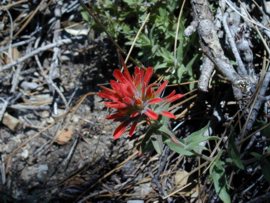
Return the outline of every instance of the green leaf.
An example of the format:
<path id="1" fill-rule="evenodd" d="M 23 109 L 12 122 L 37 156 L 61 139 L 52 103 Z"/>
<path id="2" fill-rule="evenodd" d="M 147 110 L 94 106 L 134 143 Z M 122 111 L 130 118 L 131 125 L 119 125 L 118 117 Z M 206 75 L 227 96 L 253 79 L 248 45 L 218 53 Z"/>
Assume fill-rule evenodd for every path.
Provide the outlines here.
<path id="1" fill-rule="evenodd" d="M 192 133 L 187 137 L 186 136 L 185 141 L 188 145 L 188 143 L 198 142 L 202 142 L 199 140 L 203 138 L 200 136 L 206 135 L 204 136 L 209 136 L 209 133 L 207 133 L 208 131 L 209 125 L 210 123 L 207 124 L 207 125 L 199 130 Z"/>
<path id="2" fill-rule="evenodd" d="M 141 34 L 139 37 L 138 42 L 136 43 L 140 43 L 136 46 L 141 47 L 139 46 L 144 47 L 151 46 L 152 48 L 152 42 L 150 38 L 146 35 L 145 34 Z"/>
<path id="3" fill-rule="evenodd" d="M 249 153 L 253 156 L 255 157 L 253 158 L 257 158 L 255 159 L 260 160 L 262 156 L 262 155 L 256 152 L 253 152 Z"/>
<path id="4" fill-rule="evenodd" d="M 152 53 L 154 53 L 158 50 L 159 46 L 157 45 L 153 45 L 151 49 Z"/>
<path id="5" fill-rule="evenodd" d="M 193 152 L 192 154 L 192 152 L 188 150 L 183 147 L 184 145 L 185 144 L 180 144 L 176 143 L 171 139 L 167 139 L 166 141 L 165 139 L 165 144 L 167 144 L 170 149 L 182 155 L 189 156 L 195 155 L 194 154 Z"/>
<path id="6" fill-rule="evenodd" d="M 136 0 L 122 0 L 130 6 L 133 6 L 138 4 L 140 3 Z"/>
<path id="7" fill-rule="evenodd" d="M 163 60 L 168 63 L 169 62 L 173 62 L 174 60 L 173 54 L 166 49 L 167 48 L 161 47 L 159 51 L 156 53 L 160 56 L 163 57 Z"/>
<path id="8" fill-rule="evenodd" d="M 167 68 L 167 63 L 160 63 L 162 64 L 158 63 L 157 64 L 154 68 L 155 68 L 155 70 Z"/>
<path id="9" fill-rule="evenodd" d="M 164 134 L 168 137 L 174 137 L 174 135 L 171 131 L 171 130 L 168 129 L 166 125 L 161 125 L 163 126 L 159 126 L 161 127 L 157 130 L 160 132 L 163 134 Z"/>
<path id="10" fill-rule="evenodd" d="M 201 154 L 202 150 L 205 149 L 203 141 L 204 142 L 210 140 L 220 139 L 218 137 L 214 136 L 210 136 L 211 133 L 209 129 L 209 122 L 206 126 L 199 130 L 194 132 L 185 138 L 184 137 L 184 142 L 186 145 L 186 149 L 191 150 L 193 150 L 198 153 Z"/>
<path id="11" fill-rule="evenodd" d="M 183 74 L 187 72 L 185 67 L 182 63 L 179 68 L 177 70 L 177 74 L 178 82 L 181 83 L 182 78 Z"/>
<path id="12" fill-rule="evenodd" d="M 270 136 L 270 126 L 265 127 L 262 131 L 261 130 L 262 135 L 267 137 L 268 139 Z"/>
<path id="13" fill-rule="evenodd" d="M 158 154 L 161 154 L 163 150 L 164 145 L 163 142 L 162 137 L 159 135 L 154 135 L 152 136 L 151 137 L 151 141 L 155 150 Z"/>
<path id="14" fill-rule="evenodd" d="M 82 8 L 81 12 L 80 12 L 82 17 L 87 23 L 91 23 L 91 18 L 87 10 L 86 10 Z"/>
<path id="15" fill-rule="evenodd" d="M 210 168 L 210 175 L 213 181 L 216 193 L 218 194 L 221 200 L 225 203 L 231 203 L 231 199 L 229 194 L 228 191 L 225 174 L 224 162 L 218 159 L 216 159 Z"/>
<path id="16" fill-rule="evenodd" d="M 177 50 L 176 54 L 177 60 L 181 65 L 183 61 L 183 57 L 184 49 L 183 44 L 179 44 L 179 47 L 178 45 L 176 52 Z"/>
<path id="17" fill-rule="evenodd" d="M 234 164 L 239 168 L 243 170 L 244 168 L 244 166 L 240 158 L 240 154 L 236 147 L 235 143 L 234 142 L 233 136 L 230 136 L 229 141 L 229 145 L 228 152 Z"/>
<path id="18" fill-rule="evenodd" d="M 198 54 L 195 54 L 191 60 L 190 60 L 186 66 L 186 68 L 189 74 L 189 76 L 192 76 L 193 74 L 193 65 L 196 60 L 198 56 Z"/>
<path id="19" fill-rule="evenodd" d="M 191 156 L 195 154 L 188 150 L 187 150 L 185 145 L 181 140 L 177 139 L 173 133 L 168 129 L 166 125 L 163 125 L 157 130 L 161 133 L 167 138 L 164 142 L 166 144 L 167 144 L 170 149 L 182 155 Z"/>
<path id="20" fill-rule="evenodd" d="M 262 158 L 261 165 L 262 173 L 267 181 L 270 182 L 270 164 L 269 159 L 268 161 L 265 157 L 263 160 Z"/>
<path id="21" fill-rule="evenodd" d="M 260 162 L 262 173 L 267 181 L 270 182 L 270 161 L 262 155 L 256 152 L 251 152 L 250 154 L 255 157 L 259 162 L 260 160 Z"/>
<path id="22" fill-rule="evenodd" d="M 138 147 L 140 148 L 138 150 L 143 152 L 149 150 L 151 150 L 153 147 L 152 143 L 150 138 L 151 138 L 152 135 L 154 135 L 158 128 L 158 127 L 154 125 L 150 127 L 149 127 L 143 139 Z"/>

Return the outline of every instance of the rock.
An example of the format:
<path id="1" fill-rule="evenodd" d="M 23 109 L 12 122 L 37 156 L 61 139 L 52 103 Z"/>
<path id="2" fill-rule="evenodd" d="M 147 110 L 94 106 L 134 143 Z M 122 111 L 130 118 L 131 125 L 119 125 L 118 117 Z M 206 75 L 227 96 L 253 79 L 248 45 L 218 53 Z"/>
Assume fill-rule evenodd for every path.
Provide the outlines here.
<path id="1" fill-rule="evenodd" d="M 127 203 L 144 203 L 144 201 L 142 200 L 128 200 Z"/>
<path id="2" fill-rule="evenodd" d="M 48 165 L 46 164 L 42 164 L 44 165 L 39 165 L 37 175 L 38 180 L 42 182 L 44 182 L 46 180 L 48 173 Z"/>
<path id="3" fill-rule="evenodd" d="M 30 167 L 26 167 L 22 170 L 21 174 L 21 178 L 26 182 L 30 182 L 31 178 L 36 176 L 37 170 L 38 169 L 34 166 L 28 166 Z"/>
<path id="4" fill-rule="evenodd" d="M 5 113 L 3 117 L 2 123 L 10 129 L 10 130 L 15 131 L 18 129 L 21 123 L 20 120 L 19 120 L 16 118 L 7 113 Z"/>
<path id="5" fill-rule="evenodd" d="M 27 159 L 29 155 L 29 151 L 26 149 L 25 148 L 21 154 L 20 153 L 22 160 L 26 160 Z"/>
<path id="6" fill-rule="evenodd" d="M 39 116 L 42 118 L 48 118 L 50 116 L 50 112 L 48 111 L 44 111 L 40 112 Z"/>
<path id="7" fill-rule="evenodd" d="M 80 117 L 76 115 L 75 114 L 72 118 L 72 122 L 75 123 L 79 123 L 80 119 Z"/>
<path id="8" fill-rule="evenodd" d="M 5 144 L 0 144 L 0 153 L 3 153 L 4 151 Z"/>
<path id="9" fill-rule="evenodd" d="M 152 190 L 151 183 L 146 183 L 144 184 L 140 184 L 140 186 L 136 186 L 134 189 L 135 193 L 134 191 L 134 198 L 136 198 L 145 199 L 145 198 Z"/>
<path id="10" fill-rule="evenodd" d="M 39 85 L 38 84 L 33 82 L 29 82 L 23 81 L 20 86 L 21 86 L 22 89 L 27 90 L 35 90 Z"/>
<path id="11" fill-rule="evenodd" d="M 21 178 L 26 182 L 24 183 L 28 183 L 30 184 L 29 187 L 31 187 L 33 182 L 32 180 L 38 179 L 38 181 L 43 182 L 46 180 L 48 173 L 48 166 L 47 164 L 44 164 L 37 166 L 38 165 L 26 167 L 22 170 L 21 174 Z M 30 183 L 31 181 L 31 185 Z"/>
<path id="12" fill-rule="evenodd" d="M 36 132 L 36 131 L 32 129 L 30 129 L 25 132 L 25 136 L 32 136 L 37 133 Z"/>
<path id="13" fill-rule="evenodd" d="M 25 166 L 25 162 L 19 162 L 16 167 L 16 168 L 18 171 L 22 171 L 23 170 Z"/>
<path id="14" fill-rule="evenodd" d="M 8 145 L 5 145 L 4 147 L 4 151 L 9 154 L 10 153 L 17 147 L 17 145 L 16 141 L 11 140 Z"/>
<path id="15" fill-rule="evenodd" d="M 178 170 L 178 172 L 177 170 L 174 178 L 175 180 L 175 185 L 178 187 L 182 187 L 186 185 L 188 181 L 189 175 L 190 175 L 187 171 L 183 170 Z"/>
<path id="16" fill-rule="evenodd" d="M 55 122 L 55 119 L 52 117 L 50 117 L 46 120 L 47 124 L 51 124 Z"/>

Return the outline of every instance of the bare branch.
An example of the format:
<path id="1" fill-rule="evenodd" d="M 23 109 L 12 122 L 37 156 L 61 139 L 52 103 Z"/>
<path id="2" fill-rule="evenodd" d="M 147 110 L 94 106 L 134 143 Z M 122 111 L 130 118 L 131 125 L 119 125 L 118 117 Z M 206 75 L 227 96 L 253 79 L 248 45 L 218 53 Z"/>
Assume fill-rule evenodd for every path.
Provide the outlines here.
<path id="1" fill-rule="evenodd" d="M 238 51 L 237 47 L 235 43 L 235 41 L 231 32 L 227 23 L 228 13 L 224 13 L 223 19 L 222 23 L 223 22 L 224 29 L 226 33 L 227 37 L 228 40 L 232 51 L 235 57 L 236 61 L 238 65 L 238 73 L 243 74 L 245 76 L 247 75 L 247 71 L 243 62 Z"/>
<path id="2" fill-rule="evenodd" d="M 200 37 L 202 41 L 202 45 L 207 55 L 217 67 L 217 68 L 235 87 L 240 88 L 242 92 L 246 89 L 241 87 L 245 87 L 249 85 L 249 81 L 238 74 L 234 69 L 230 63 L 229 59 L 224 55 L 224 52 L 219 41 L 213 21 L 212 22 L 213 17 L 209 8 L 208 0 L 192 0 L 193 12 L 194 10 L 195 18 L 199 23 L 198 28 L 198 32 Z"/>
<path id="3" fill-rule="evenodd" d="M 36 55 L 49 49 L 53 48 L 57 46 L 60 46 L 64 44 L 68 44 L 72 42 L 72 39 L 68 38 L 70 39 L 62 39 L 56 42 L 40 47 L 39 48 L 24 56 L 2 67 L 0 67 L 0 71 L 3 71 L 9 69 L 14 66 L 25 61 L 26 60 Z"/>
<path id="4" fill-rule="evenodd" d="M 203 57 L 203 62 L 201 66 L 201 73 L 198 84 L 198 88 L 203 91 L 207 92 L 208 90 L 209 81 L 213 72 L 214 68 L 214 63 L 206 56 Z"/>
<path id="5" fill-rule="evenodd" d="M 24 45 L 29 43 L 35 40 L 35 37 L 30 37 L 32 38 L 29 38 L 25 40 L 15 43 L 11 44 L 7 46 L 1 47 L 0 49 L 0 53 L 3 52 L 11 47 L 12 48 Z"/>
<path id="6" fill-rule="evenodd" d="M 268 71 L 266 73 L 259 90 L 258 89 L 258 94 L 257 99 L 250 113 L 249 118 L 246 123 L 245 126 L 247 127 L 243 128 L 243 133 L 244 135 L 246 131 L 250 131 L 251 130 L 256 119 L 259 111 L 262 105 L 265 100 L 265 94 L 270 82 L 270 67 L 268 67 Z"/>

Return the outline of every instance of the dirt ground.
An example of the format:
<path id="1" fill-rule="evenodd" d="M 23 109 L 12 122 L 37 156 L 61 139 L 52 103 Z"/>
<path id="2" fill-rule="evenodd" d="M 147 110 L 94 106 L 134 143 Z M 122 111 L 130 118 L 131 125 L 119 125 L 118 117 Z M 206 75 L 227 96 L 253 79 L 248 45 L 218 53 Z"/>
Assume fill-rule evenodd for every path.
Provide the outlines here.
<path id="1" fill-rule="evenodd" d="M 0 202 L 71 202 L 100 201 L 104 202 L 123 199 L 119 191 L 128 189 L 129 193 L 128 198 L 143 198 L 151 191 L 149 183 L 141 183 L 142 187 L 136 189 L 135 182 L 143 178 L 140 167 L 149 156 L 140 157 L 134 147 L 134 141 L 123 140 L 113 141 L 112 134 L 116 124 L 106 120 L 107 111 L 99 98 L 95 94 L 99 89 L 98 84 L 107 83 L 112 77 L 112 71 L 119 66 L 117 54 L 110 40 L 92 31 L 89 36 L 72 34 L 63 28 L 68 27 L 65 23 L 70 22 L 88 27 L 82 20 L 79 10 L 80 1 L 59 1 L 26 2 L 22 1 L 17 4 L 13 2 L 5 4 L 7 10 L 1 10 L 0 15 L 0 83 L 0 118 L 2 122 L 0 128 Z M 61 19 L 57 17 L 57 12 L 62 13 Z M 11 41 L 10 37 L 11 31 L 15 35 Z M 16 65 L 9 66 L 12 62 Z M 27 23 L 22 19 L 28 19 Z"/>
<path id="2" fill-rule="evenodd" d="M 54 80 L 68 102 L 67 108 L 59 95 L 51 90 L 47 82 L 35 66 L 20 73 L 21 77 L 16 92 L 17 98 L 6 109 L 6 113 L 0 131 L 1 176 L 0 183 L 0 202 L 84 202 L 88 201 L 99 202 L 117 202 L 129 199 L 143 199 L 150 194 L 157 196 L 152 188 L 148 178 L 141 183 L 137 183 L 150 175 L 144 171 L 151 169 L 146 167 L 151 163 L 156 163 L 157 158 L 150 162 L 147 154 L 139 156 L 135 146 L 135 140 L 128 140 L 124 138 L 115 142 L 112 135 L 116 124 L 106 119 L 109 112 L 105 109 L 101 99 L 94 94 L 99 90 L 98 85 L 106 83 L 112 77 L 112 72 L 117 65 L 118 61 L 115 51 L 107 39 L 99 39 L 90 42 L 86 39 L 81 39 L 79 44 L 63 46 L 61 51 L 68 60 L 62 60 L 59 69 L 59 76 Z M 7 89 L 11 75 L 2 81 L 2 96 L 7 97 Z M 50 63 L 45 56 L 43 61 L 45 72 Z M 122 198 L 124 192 L 129 194 Z M 8 76 L 6 71 L 1 74 Z"/>
<path id="3" fill-rule="evenodd" d="M 106 59 L 106 55 L 100 52 L 95 55 L 87 56 L 92 58 L 90 65 L 76 64 L 69 62 L 61 67 L 61 86 L 65 91 L 65 96 L 70 97 L 70 101 L 71 110 L 75 104 L 74 112 L 65 113 L 65 109 L 61 108 L 61 102 L 56 115 L 51 108 L 34 110 L 30 109 L 10 109 L 10 115 L 12 119 L 19 122 L 15 129 L 10 129 L 6 126 L 1 125 L 0 142 L 0 146 L 2 161 L 2 170 L 6 170 L 6 177 L 2 172 L 1 193 L 19 200 L 35 200 L 50 199 L 53 194 L 59 194 L 60 190 L 65 179 L 79 171 L 94 166 L 96 162 L 101 162 L 102 159 L 105 164 L 112 155 L 110 150 L 113 146 L 112 138 L 113 124 L 105 119 L 106 113 L 98 97 L 91 95 L 85 98 L 79 106 L 75 105 L 79 97 L 92 90 L 93 92 L 97 90 L 96 84 L 101 81 L 97 78 L 90 78 L 99 74 L 93 72 L 96 67 L 96 63 L 100 63 L 99 58 Z M 29 108 L 34 105 L 39 106 L 38 102 L 46 102 L 46 99 L 52 101 L 52 97 L 40 78 L 36 78 L 36 82 L 40 89 L 35 89 L 28 92 L 30 96 L 18 104 L 25 105 L 29 105 Z M 23 81 L 27 78 L 32 79 L 30 74 L 26 74 Z M 3 201 L 6 197 L 2 195 Z M 76 85 L 76 93 L 74 90 Z"/>

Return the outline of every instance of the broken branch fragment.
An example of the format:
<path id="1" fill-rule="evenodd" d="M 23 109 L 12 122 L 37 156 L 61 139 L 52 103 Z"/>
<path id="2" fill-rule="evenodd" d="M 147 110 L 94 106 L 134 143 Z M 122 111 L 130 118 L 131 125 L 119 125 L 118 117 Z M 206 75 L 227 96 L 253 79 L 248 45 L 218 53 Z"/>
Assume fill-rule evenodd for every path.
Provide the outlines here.
<path id="1" fill-rule="evenodd" d="M 11 130 L 14 131 L 16 131 L 19 127 L 21 124 L 20 120 L 19 120 L 11 115 L 7 113 L 5 113 L 2 120 L 2 123 Z"/>

